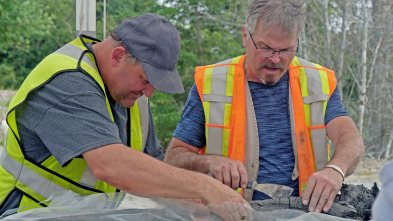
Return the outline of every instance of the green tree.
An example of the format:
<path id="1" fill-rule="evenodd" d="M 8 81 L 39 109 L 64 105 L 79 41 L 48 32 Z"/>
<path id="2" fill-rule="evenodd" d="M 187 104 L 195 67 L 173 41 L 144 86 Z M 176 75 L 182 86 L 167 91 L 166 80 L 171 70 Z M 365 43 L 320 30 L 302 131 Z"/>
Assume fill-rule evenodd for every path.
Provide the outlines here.
<path id="1" fill-rule="evenodd" d="M 0 0 L 0 37 L 2 40 L 0 43 L 0 63 L 3 68 L 0 69 L 0 78 L 2 81 L 0 88 L 14 89 L 18 88 L 28 74 L 38 63 L 41 60 L 59 46 L 63 44 L 73 37 L 69 36 L 70 32 L 70 21 L 72 24 L 74 20 L 69 20 L 70 16 L 75 17 L 75 10 L 65 13 L 64 12 L 71 7 L 75 8 L 73 0 L 65 1 L 37 0 L 13 1 Z"/>

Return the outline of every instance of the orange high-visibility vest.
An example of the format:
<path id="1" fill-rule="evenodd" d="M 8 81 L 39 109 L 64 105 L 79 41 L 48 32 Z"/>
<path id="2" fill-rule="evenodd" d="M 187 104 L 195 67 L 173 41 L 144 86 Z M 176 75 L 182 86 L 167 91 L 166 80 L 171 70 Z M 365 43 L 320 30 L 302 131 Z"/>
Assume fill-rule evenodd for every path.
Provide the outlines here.
<path id="1" fill-rule="evenodd" d="M 203 106 L 205 115 L 206 145 L 199 153 L 222 155 L 243 162 L 251 179 L 256 180 L 259 164 L 259 145 L 255 114 L 251 96 L 245 76 L 243 66 L 245 55 L 212 65 L 196 67 L 195 81 Z M 326 135 L 326 128 L 324 124 L 324 119 L 327 102 L 336 87 L 336 79 L 333 71 L 316 64 L 294 57 L 289 69 L 290 89 L 289 104 L 293 145 L 295 158 L 295 164 L 292 179 L 299 178 L 299 195 L 305 189 L 308 179 L 312 173 L 322 169 L 330 159 Z"/>

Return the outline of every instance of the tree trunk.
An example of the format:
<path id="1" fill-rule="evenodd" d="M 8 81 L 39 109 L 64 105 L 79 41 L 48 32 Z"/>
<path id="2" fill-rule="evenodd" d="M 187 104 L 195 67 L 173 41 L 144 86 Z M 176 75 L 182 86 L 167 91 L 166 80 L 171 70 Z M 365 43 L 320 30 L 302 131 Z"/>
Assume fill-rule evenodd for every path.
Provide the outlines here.
<path id="1" fill-rule="evenodd" d="M 337 76 L 337 87 L 341 95 L 342 93 L 342 75 L 344 59 L 345 45 L 346 39 L 347 19 L 347 8 L 351 1 L 352 0 L 344 0 L 343 2 L 342 15 L 342 19 L 343 25 L 342 23 L 340 42 L 340 46 L 338 54 L 337 65 L 336 78 Z M 341 98 L 342 100 L 342 95 Z"/>
<path id="2" fill-rule="evenodd" d="M 202 50 L 201 45 L 201 37 L 200 24 L 200 20 L 199 16 L 198 7 L 195 7 L 195 20 L 196 18 L 195 26 L 196 30 L 197 44 L 197 53 L 199 61 L 199 65 L 204 65 L 203 62 Z"/>
<path id="3" fill-rule="evenodd" d="M 360 134 L 363 134 L 363 123 L 364 119 L 365 107 L 367 96 L 366 98 L 367 86 L 367 48 L 368 34 L 367 36 L 368 26 L 367 11 L 365 3 L 363 3 L 362 11 L 363 17 L 362 37 L 361 50 L 361 72 L 359 94 L 358 118 L 358 126 Z"/>
<path id="4" fill-rule="evenodd" d="M 324 13 L 323 11 L 324 16 L 324 20 L 325 36 L 325 45 L 324 50 L 326 65 L 329 68 L 333 68 L 332 65 L 330 53 L 331 53 L 331 44 L 330 31 L 329 12 L 329 0 L 324 0 L 323 5 Z"/>
<path id="5" fill-rule="evenodd" d="M 391 147 L 393 139 L 393 127 L 390 131 L 389 138 L 386 145 L 384 149 L 385 150 L 380 152 L 382 153 L 384 152 L 383 160 L 384 158 L 384 160 L 388 159 L 391 151 Z M 377 159 L 379 160 L 382 158 L 380 157 Z"/>

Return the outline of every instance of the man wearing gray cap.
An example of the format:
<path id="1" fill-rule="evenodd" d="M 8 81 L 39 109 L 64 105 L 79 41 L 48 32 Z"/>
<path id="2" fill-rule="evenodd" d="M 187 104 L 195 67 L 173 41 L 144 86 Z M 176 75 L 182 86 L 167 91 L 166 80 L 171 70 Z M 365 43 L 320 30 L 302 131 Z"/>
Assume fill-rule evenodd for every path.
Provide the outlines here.
<path id="1" fill-rule="evenodd" d="M 70 190 L 79 195 L 86 195 L 103 192 L 128 191 L 149 196 L 162 197 L 196 199 L 206 204 L 221 204 L 225 202 L 247 203 L 242 197 L 230 188 L 206 175 L 173 167 L 160 161 L 163 157 L 162 149 L 157 140 L 147 98 L 152 96 L 155 89 L 165 93 L 182 93 L 184 90 L 176 69 L 180 48 L 180 37 L 175 27 L 164 17 L 154 14 L 144 14 L 137 17 L 124 19 L 106 40 L 102 41 L 82 35 L 45 58 L 28 76 L 11 102 L 7 116 L 7 122 L 10 127 L 5 148 L 0 159 L 0 215 L 12 208 L 21 208 L 21 211 L 48 205 L 47 199 L 59 191 Z"/>

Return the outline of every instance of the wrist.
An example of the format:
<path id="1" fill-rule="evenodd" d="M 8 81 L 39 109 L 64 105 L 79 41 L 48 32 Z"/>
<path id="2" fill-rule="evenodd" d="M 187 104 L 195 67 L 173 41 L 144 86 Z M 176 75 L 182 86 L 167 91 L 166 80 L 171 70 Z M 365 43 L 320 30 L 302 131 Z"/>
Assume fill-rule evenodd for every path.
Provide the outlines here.
<path id="1" fill-rule="evenodd" d="M 335 165 L 329 164 L 331 165 L 325 165 L 325 168 L 331 168 L 338 172 L 339 173 L 340 173 L 343 179 L 342 183 L 343 181 L 344 183 L 345 177 L 345 175 L 341 168 Z"/>

